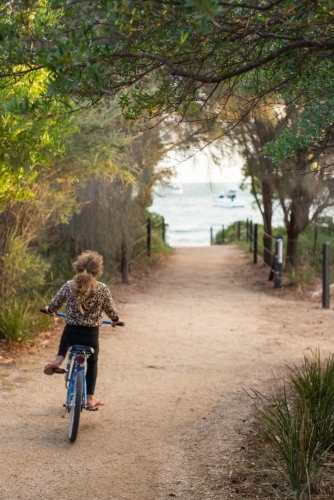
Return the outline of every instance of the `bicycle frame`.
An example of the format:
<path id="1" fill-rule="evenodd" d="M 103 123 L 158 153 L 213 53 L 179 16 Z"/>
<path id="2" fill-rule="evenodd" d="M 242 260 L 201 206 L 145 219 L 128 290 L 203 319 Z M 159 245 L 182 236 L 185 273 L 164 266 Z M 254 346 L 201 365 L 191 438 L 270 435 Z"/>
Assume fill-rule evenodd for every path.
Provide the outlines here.
<path id="1" fill-rule="evenodd" d="M 66 368 L 65 383 L 66 388 L 68 389 L 67 394 L 65 406 L 66 408 L 66 413 L 69 412 L 74 405 L 73 401 L 72 401 L 74 390 L 75 379 L 79 371 L 83 373 L 83 382 L 82 405 L 82 409 L 87 409 L 87 391 L 85 371 L 86 363 L 87 359 L 90 354 L 85 351 L 85 349 L 80 350 L 76 348 L 72 350 L 72 347 L 70 347 L 70 351 L 68 359 L 68 363 Z"/>
<path id="2" fill-rule="evenodd" d="M 87 358 L 94 353 L 94 349 L 91 346 L 79 345 L 72 345 L 69 349 L 69 354 L 66 369 L 61 369 L 57 367 L 53 367 L 53 373 L 65 373 L 65 386 L 67 389 L 66 403 L 64 404 L 65 410 L 64 419 L 69 412 L 71 414 L 69 439 L 73 444 L 77 437 L 81 412 L 84 409 L 97 412 L 98 408 L 89 408 L 87 404 L 86 364 L 87 362 Z M 103 320 L 102 323 L 112 325 L 113 323 L 108 320 Z M 66 314 L 57 312 L 56 315 L 65 318 Z M 124 322 L 117 322 L 117 326 L 124 326 Z M 48 311 L 43 308 L 39 312 L 48 313 Z"/>

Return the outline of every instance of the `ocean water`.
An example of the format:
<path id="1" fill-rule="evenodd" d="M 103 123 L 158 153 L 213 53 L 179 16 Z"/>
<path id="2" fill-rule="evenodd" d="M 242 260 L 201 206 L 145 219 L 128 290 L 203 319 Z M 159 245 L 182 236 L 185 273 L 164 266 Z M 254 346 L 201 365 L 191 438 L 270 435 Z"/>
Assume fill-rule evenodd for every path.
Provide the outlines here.
<path id="1" fill-rule="evenodd" d="M 262 223 L 262 217 L 254 201 L 254 197 L 250 194 L 249 189 L 240 190 L 238 184 L 210 184 L 191 183 L 182 185 L 183 194 L 176 193 L 170 188 L 156 187 L 154 193 L 154 201 L 149 210 L 163 216 L 167 225 L 166 234 L 167 242 L 172 246 L 210 246 L 210 229 L 212 226 L 214 234 L 224 225 L 226 227 L 235 221 L 248 219 L 256 223 Z M 229 189 L 236 189 L 238 199 L 245 201 L 245 207 L 225 208 L 214 205 L 212 198 L 222 192 L 226 192 Z M 276 213 L 273 220 L 274 226 L 282 221 L 281 215 Z"/>

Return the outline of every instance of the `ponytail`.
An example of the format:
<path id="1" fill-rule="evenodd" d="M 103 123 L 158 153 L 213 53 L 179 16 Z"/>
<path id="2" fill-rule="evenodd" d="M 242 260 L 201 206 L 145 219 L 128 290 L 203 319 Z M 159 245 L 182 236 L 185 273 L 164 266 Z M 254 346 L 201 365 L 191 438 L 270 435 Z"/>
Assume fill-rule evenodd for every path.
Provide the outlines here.
<path id="1" fill-rule="evenodd" d="M 81 314 L 84 314 L 84 310 L 88 297 L 96 291 L 97 285 L 96 277 L 102 274 L 103 264 L 102 256 L 95 252 L 89 251 L 85 251 L 78 257 L 77 261 L 73 264 L 74 268 L 77 272 L 72 281 L 72 293 L 76 300 L 78 308 Z"/>

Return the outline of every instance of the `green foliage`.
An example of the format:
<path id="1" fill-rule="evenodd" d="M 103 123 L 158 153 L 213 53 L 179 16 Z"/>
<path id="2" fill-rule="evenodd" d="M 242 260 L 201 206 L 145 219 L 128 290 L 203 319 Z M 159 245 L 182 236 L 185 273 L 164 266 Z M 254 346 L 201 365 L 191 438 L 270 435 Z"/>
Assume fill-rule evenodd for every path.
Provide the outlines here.
<path id="1" fill-rule="evenodd" d="M 152 212 L 145 211 L 144 215 L 146 216 L 144 220 L 146 221 L 148 216 L 151 220 L 151 254 L 152 256 L 160 254 L 169 254 L 171 250 L 170 246 L 165 242 L 163 241 L 162 230 L 162 217 L 158 214 Z M 132 253 L 131 255 L 132 261 L 136 261 L 140 257 L 145 257 L 147 250 L 147 227 L 144 222 L 134 233 L 135 242 L 132 247 Z M 166 232 L 168 227 L 165 227 Z"/>
<path id="2" fill-rule="evenodd" d="M 27 247 L 26 243 L 19 236 L 13 236 L 9 242 L 8 251 L 2 258 L 1 266 L 2 270 L 0 281 L 0 290 L 2 299 L 6 299 L 12 297 L 17 297 L 21 294 L 26 294 L 32 290 L 40 288 L 44 285 L 46 273 L 49 267 L 48 263 L 37 253 Z"/>
<path id="3" fill-rule="evenodd" d="M 298 246 L 298 264 L 296 272 L 292 275 L 293 271 L 287 269 L 291 276 L 292 280 L 297 279 L 297 281 L 301 286 L 306 283 L 312 283 L 316 277 L 320 278 L 322 275 L 322 250 L 324 242 L 329 242 L 333 247 L 334 243 L 334 224 L 330 217 L 320 217 L 316 222 L 310 225 L 300 234 Z M 283 234 L 285 249 L 287 240 L 286 233 L 283 228 L 277 228 L 277 232 Z M 334 256 L 332 253 L 331 258 L 331 264 L 332 274 L 331 279 L 334 279 L 334 271 L 333 267 L 334 261 Z"/>
<path id="4" fill-rule="evenodd" d="M 29 316 L 29 303 L 27 299 L 22 301 L 22 297 L 20 300 L 12 300 L 1 303 L 0 310 L 0 336 L 6 340 L 17 341 L 25 341 L 29 339 L 31 335 Z"/>
<path id="5" fill-rule="evenodd" d="M 289 266 L 285 268 L 283 283 L 284 286 L 294 286 L 302 289 L 307 285 L 313 284 L 317 278 L 322 277 L 322 251 L 324 242 L 329 242 L 332 248 L 334 245 L 334 223 L 331 218 L 326 216 L 317 218 L 315 223 L 311 224 L 300 234 L 298 242 L 298 264 L 296 268 Z M 235 222 L 224 229 L 225 237 L 225 244 L 234 243 L 239 243 L 237 231 L 238 223 Z M 286 256 L 287 246 L 287 233 L 285 227 L 277 227 L 273 229 L 273 235 L 281 234 L 283 237 L 283 256 Z M 241 234 L 240 243 L 246 242 L 246 221 L 241 221 Z M 262 224 L 258 224 L 259 238 L 259 255 L 261 255 L 262 235 L 261 231 L 264 229 Z M 214 237 L 215 244 L 222 244 L 222 230 L 219 230 Z M 331 281 L 334 281 L 334 255 L 332 252 L 331 257 Z"/>
<path id="6" fill-rule="evenodd" d="M 287 266 L 284 273 L 282 283 L 283 287 L 292 287 L 296 288 L 300 291 L 305 290 L 305 286 L 314 284 L 317 274 L 315 267 L 310 264 L 305 263 L 303 264 L 299 264 L 297 267 Z"/>
<path id="7" fill-rule="evenodd" d="M 184 0 L 178 1 L 102 0 L 97 7 L 95 0 L 65 3 L 61 0 L 49 0 L 45 2 L 7 2 L 0 8 L 3 75 L 21 76 L 26 72 L 32 72 L 43 66 L 52 74 L 48 95 L 56 92 L 66 100 L 69 96 L 81 103 L 94 102 L 103 95 L 117 95 L 122 92 L 120 102 L 125 114 L 134 119 L 142 114 L 146 117 L 155 116 L 158 110 L 184 112 L 192 106 L 201 105 L 203 85 L 225 83 L 225 96 L 235 95 L 239 83 L 248 83 L 255 96 L 267 95 L 269 90 L 297 86 L 297 95 L 307 95 L 312 91 L 310 81 L 318 71 L 319 65 L 327 63 L 327 72 L 331 71 L 332 46 L 330 41 L 333 33 L 331 1 L 286 0 L 275 2 L 252 1 L 248 3 L 212 0 Z M 150 73 L 157 85 L 146 85 Z"/>
<path id="8" fill-rule="evenodd" d="M 40 168 L 46 169 L 50 167 L 52 161 L 64 152 L 64 148 L 61 144 L 61 139 L 70 132 L 74 130 L 64 106 L 53 99 L 46 98 L 45 93 L 49 78 L 46 70 L 40 70 L 30 74 L 24 75 L 17 81 L 6 80 L 4 86 L 0 90 L 0 209 L 9 200 L 24 201 L 34 196 L 32 185 L 36 180 Z"/>
<path id="9" fill-rule="evenodd" d="M 234 222 L 228 226 L 224 228 L 224 244 L 229 243 L 236 243 L 240 241 L 246 242 L 246 221 L 240 221 L 240 240 L 238 240 L 238 222 Z M 214 244 L 223 244 L 222 239 L 222 228 L 214 235 Z"/>
<path id="10" fill-rule="evenodd" d="M 311 493 L 318 490 L 322 467 L 327 453 L 331 450 L 334 444 L 334 423 L 333 419 L 334 403 L 334 367 L 333 360 L 326 358 L 322 361 L 319 351 L 305 357 L 302 366 L 291 369 L 289 380 L 280 387 L 276 382 L 274 394 L 269 398 L 256 391 L 252 391 L 256 406 L 256 419 L 259 425 L 258 432 L 264 439 L 268 447 L 263 451 L 269 459 L 275 470 L 279 471 L 290 486 L 298 498 L 311 498 Z"/>
<path id="11" fill-rule="evenodd" d="M 302 366 L 292 368 L 290 378 L 293 392 L 306 404 L 309 413 L 311 424 L 314 429 L 315 439 L 318 444 L 318 448 L 320 452 L 325 452 L 332 449 L 334 442 L 334 421 L 333 417 L 334 411 L 334 364 L 333 359 L 326 358 L 322 361 L 319 349 L 310 356 L 304 356 Z"/>
<path id="12" fill-rule="evenodd" d="M 10 341 L 26 342 L 34 338 L 42 330 L 47 330 L 50 326 L 52 320 L 50 316 L 40 313 L 39 309 L 47 303 L 45 297 L 38 296 L 32 297 L 31 294 L 21 294 L 19 298 L 11 298 L 2 301 L 0 305 L 0 338 Z"/>
<path id="13" fill-rule="evenodd" d="M 170 246 L 165 242 L 163 241 L 162 232 L 162 217 L 158 214 L 149 212 L 148 214 L 151 219 L 152 230 L 151 239 L 152 250 L 152 254 L 170 254 L 171 250 Z M 168 231 L 166 226 L 164 231 Z"/>
<path id="14" fill-rule="evenodd" d="M 262 151 L 263 155 L 269 158 L 277 165 L 283 163 L 287 160 L 295 160 L 298 151 L 308 149 L 310 156 L 308 160 L 314 162 L 313 168 L 316 169 L 318 162 L 321 166 L 321 160 L 318 156 L 319 152 L 332 147 L 332 130 L 334 122 L 334 100 L 332 97 L 332 75 L 327 71 L 326 78 L 321 78 L 321 69 L 313 78 L 311 86 L 312 99 L 301 107 L 300 106 L 299 115 L 296 123 L 289 123 L 288 128 L 284 129 L 276 140 L 268 142 L 264 147 Z"/>
<path id="15" fill-rule="evenodd" d="M 82 110 L 73 120 L 75 127 L 74 131 L 66 136 L 64 141 L 65 153 L 59 163 L 73 178 L 82 184 L 92 175 L 99 176 L 103 175 L 109 181 L 116 177 L 127 183 L 134 183 L 138 170 L 138 166 L 131 156 L 131 146 L 139 134 L 132 131 L 121 115 L 120 109 L 115 100 L 111 99 L 104 99 L 99 102 L 99 105 Z"/>
<path id="16" fill-rule="evenodd" d="M 256 418 L 259 423 L 259 434 L 270 447 L 270 451 L 265 451 L 273 468 L 279 472 L 297 494 L 297 498 L 303 498 L 303 494 L 311 490 L 311 484 L 317 483 L 321 461 L 316 459 L 320 452 L 319 444 L 316 438 L 316 431 L 304 400 L 293 401 L 285 386 L 282 390 L 277 386 L 275 394 L 269 399 L 254 390 L 258 405 Z"/>

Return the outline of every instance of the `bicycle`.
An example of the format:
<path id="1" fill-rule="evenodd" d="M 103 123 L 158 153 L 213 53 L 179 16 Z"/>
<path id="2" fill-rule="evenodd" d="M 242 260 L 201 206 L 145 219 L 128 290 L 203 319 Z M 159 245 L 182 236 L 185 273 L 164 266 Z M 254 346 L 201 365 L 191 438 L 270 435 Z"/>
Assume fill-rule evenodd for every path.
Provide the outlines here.
<path id="1" fill-rule="evenodd" d="M 77 437 L 79 427 L 80 417 L 82 410 L 97 411 L 99 408 L 90 409 L 87 404 L 87 396 L 86 377 L 85 375 L 87 358 L 94 353 L 94 349 L 91 347 L 83 345 L 74 345 L 69 347 L 69 354 L 66 369 L 55 367 L 53 369 L 53 373 L 65 374 L 65 386 L 67 389 L 67 395 L 65 405 L 64 403 L 65 410 L 64 419 L 69 412 L 70 414 L 70 423 L 69 438 L 70 442 L 74 443 Z M 105 320 L 101 323 L 110 325 L 113 323 L 109 320 Z M 56 315 L 60 317 L 66 317 L 65 314 L 57 312 Z M 124 323 L 118 323 L 117 326 L 124 326 Z M 46 312 L 42 308 L 40 312 Z"/>

